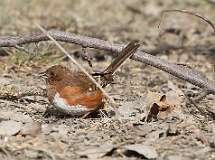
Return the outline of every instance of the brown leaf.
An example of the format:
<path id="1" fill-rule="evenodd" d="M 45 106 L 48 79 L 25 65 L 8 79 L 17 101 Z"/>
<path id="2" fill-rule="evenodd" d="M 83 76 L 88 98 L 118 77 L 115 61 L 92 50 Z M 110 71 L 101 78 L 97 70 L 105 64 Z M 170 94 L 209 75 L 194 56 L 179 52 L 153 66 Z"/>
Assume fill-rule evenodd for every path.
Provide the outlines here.
<path id="1" fill-rule="evenodd" d="M 165 95 L 160 94 L 158 93 L 152 92 L 148 92 L 146 100 L 147 102 L 147 106 L 148 110 L 147 112 L 146 121 L 149 122 L 153 120 L 151 119 L 163 119 L 167 118 L 170 113 L 174 110 L 179 103 L 178 101 L 180 100 L 178 96 L 178 98 L 174 98 L 176 97 L 172 96 L 173 92 L 168 93 Z"/>

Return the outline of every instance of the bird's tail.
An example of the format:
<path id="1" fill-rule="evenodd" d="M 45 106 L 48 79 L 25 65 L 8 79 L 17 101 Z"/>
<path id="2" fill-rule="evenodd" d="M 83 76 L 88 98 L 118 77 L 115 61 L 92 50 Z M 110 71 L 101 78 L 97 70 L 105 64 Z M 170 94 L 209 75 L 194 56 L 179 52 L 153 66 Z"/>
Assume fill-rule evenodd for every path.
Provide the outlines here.
<path id="1" fill-rule="evenodd" d="M 102 73 L 105 74 L 113 74 L 123 63 L 124 62 L 130 57 L 134 54 L 139 47 L 140 45 L 138 41 L 131 41 L 119 54 L 114 60 Z"/>
<path id="2" fill-rule="evenodd" d="M 105 86 L 112 83 L 113 81 L 113 75 L 114 73 L 122 64 L 124 62 L 135 53 L 137 49 L 138 49 L 140 45 L 138 41 L 131 41 L 119 54 L 114 60 L 103 72 L 95 73 L 91 74 L 94 76 L 100 76 L 101 78 L 101 83 L 102 87 L 106 87 Z"/>
<path id="3" fill-rule="evenodd" d="M 131 41 L 119 54 L 114 60 L 104 71 L 98 73 L 94 73 L 91 75 L 96 76 L 113 75 L 113 74 L 123 63 L 124 62 L 130 57 L 134 54 L 139 47 L 140 46 L 139 41 Z"/>

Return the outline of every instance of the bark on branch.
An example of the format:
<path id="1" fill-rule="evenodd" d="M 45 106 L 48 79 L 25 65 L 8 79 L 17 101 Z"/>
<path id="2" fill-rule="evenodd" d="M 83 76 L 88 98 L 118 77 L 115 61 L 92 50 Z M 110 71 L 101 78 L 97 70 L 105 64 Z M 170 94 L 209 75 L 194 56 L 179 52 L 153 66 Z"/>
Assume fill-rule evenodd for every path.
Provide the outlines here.
<path id="1" fill-rule="evenodd" d="M 168 73 L 176 77 L 186 81 L 201 88 L 207 92 L 213 94 L 215 94 L 215 82 L 211 81 L 204 76 L 199 72 L 189 67 L 168 62 L 157 57 L 149 54 L 145 51 L 143 50 L 139 50 L 130 58 L 132 59 L 149 65 L 155 67 Z M 55 40 L 64 42 L 77 44 L 86 47 L 98 49 L 108 51 L 115 53 L 120 53 L 121 49 L 126 45 L 112 44 L 107 41 L 102 40 L 95 38 L 80 35 L 72 33 L 69 33 L 61 31 L 51 30 L 52 31 L 48 31 L 48 32 Z M 0 36 L 0 47 L 13 47 L 20 46 L 25 44 L 38 42 L 43 41 L 48 41 L 49 39 L 44 33 L 40 32 L 34 32 L 36 33 L 32 33 L 21 36 Z"/>

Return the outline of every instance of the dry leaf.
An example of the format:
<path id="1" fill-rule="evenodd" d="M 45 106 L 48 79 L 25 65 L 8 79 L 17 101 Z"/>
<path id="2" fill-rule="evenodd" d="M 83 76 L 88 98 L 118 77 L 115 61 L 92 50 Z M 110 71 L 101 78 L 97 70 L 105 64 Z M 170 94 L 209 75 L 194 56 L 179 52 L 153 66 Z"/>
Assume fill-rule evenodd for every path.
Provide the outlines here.
<path id="1" fill-rule="evenodd" d="M 7 120 L 11 120 L 24 123 L 31 123 L 32 121 L 31 117 L 29 115 L 25 115 L 21 113 L 12 111 L 1 111 L 0 114 L 0 119 Z"/>
<path id="2" fill-rule="evenodd" d="M 108 154 L 113 150 L 115 149 L 113 145 L 109 144 L 102 144 L 104 145 L 94 147 L 88 148 L 82 151 L 77 152 L 77 154 L 78 154 L 82 157 L 86 157 L 90 159 L 95 159 L 100 158 Z"/>
<path id="3" fill-rule="evenodd" d="M 7 121 L 2 121 L 0 124 L 0 135 L 7 136 L 11 136 L 15 135 L 21 130 L 22 124 L 21 122 L 18 122 L 11 120 Z"/>
<path id="4" fill-rule="evenodd" d="M 147 111 L 146 121 L 149 122 L 153 119 L 163 119 L 167 118 L 170 113 L 174 110 L 179 103 L 180 99 L 179 96 L 177 99 L 175 96 L 171 96 L 175 93 L 171 92 L 164 95 L 158 93 L 152 92 L 148 92 L 146 100 L 147 102 Z"/>
<path id="5" fill-rule="evenodd" d="M 126 152 L 124 153 L 128 156 L 133 156 L 140 157 L 148 159 L 155 159 L 159 156 L 158 155 L 155 149 L 154 148 L 154 147 L 142 144 L 136 144 L 132 145 L 129 145 L 125 146 Z"/>
<path id="6" fill-rule="evenodd" d="M 38 135 L 41 131 L 41 124 L 37 122 L 32 122 L 34 123 L 29 123 L 24 126 L 19 133 L 19 135 L 25 136 L 30 135 L 30 136 L 34 136 Z"/>

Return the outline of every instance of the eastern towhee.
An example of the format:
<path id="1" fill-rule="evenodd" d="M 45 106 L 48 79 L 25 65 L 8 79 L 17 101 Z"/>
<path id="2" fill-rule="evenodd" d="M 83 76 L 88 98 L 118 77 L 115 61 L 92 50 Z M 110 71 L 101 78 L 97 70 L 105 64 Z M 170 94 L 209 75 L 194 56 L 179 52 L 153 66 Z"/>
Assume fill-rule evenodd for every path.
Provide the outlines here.
<path id="1" fill-rule="evenodd" d="M 84 73 L 76 71 L 72 71 L 65 67 L 60 65 L 56 65 L 51 67 L 41 74 L 46 79 L 47 89 L 47 94 L 49 102 L 60 111 L 67 114 L 74 116 L 82 116 L 86 117 L 90 113 L 102 108 L 104 103 L 103 101 L 104 97 L 102 93 L 96 86 Z M 136 51 L 140 45 L 137 41 L 132 41 L 123 49 L 117 57 L 103 72 L 91 74 L 94 76 L 99 76 L 101 81 L 101 86 L 104 87 L 109 84 L 113 81 L 113 74 L 117 69 L 125 60 L 133 55 Z"/>

